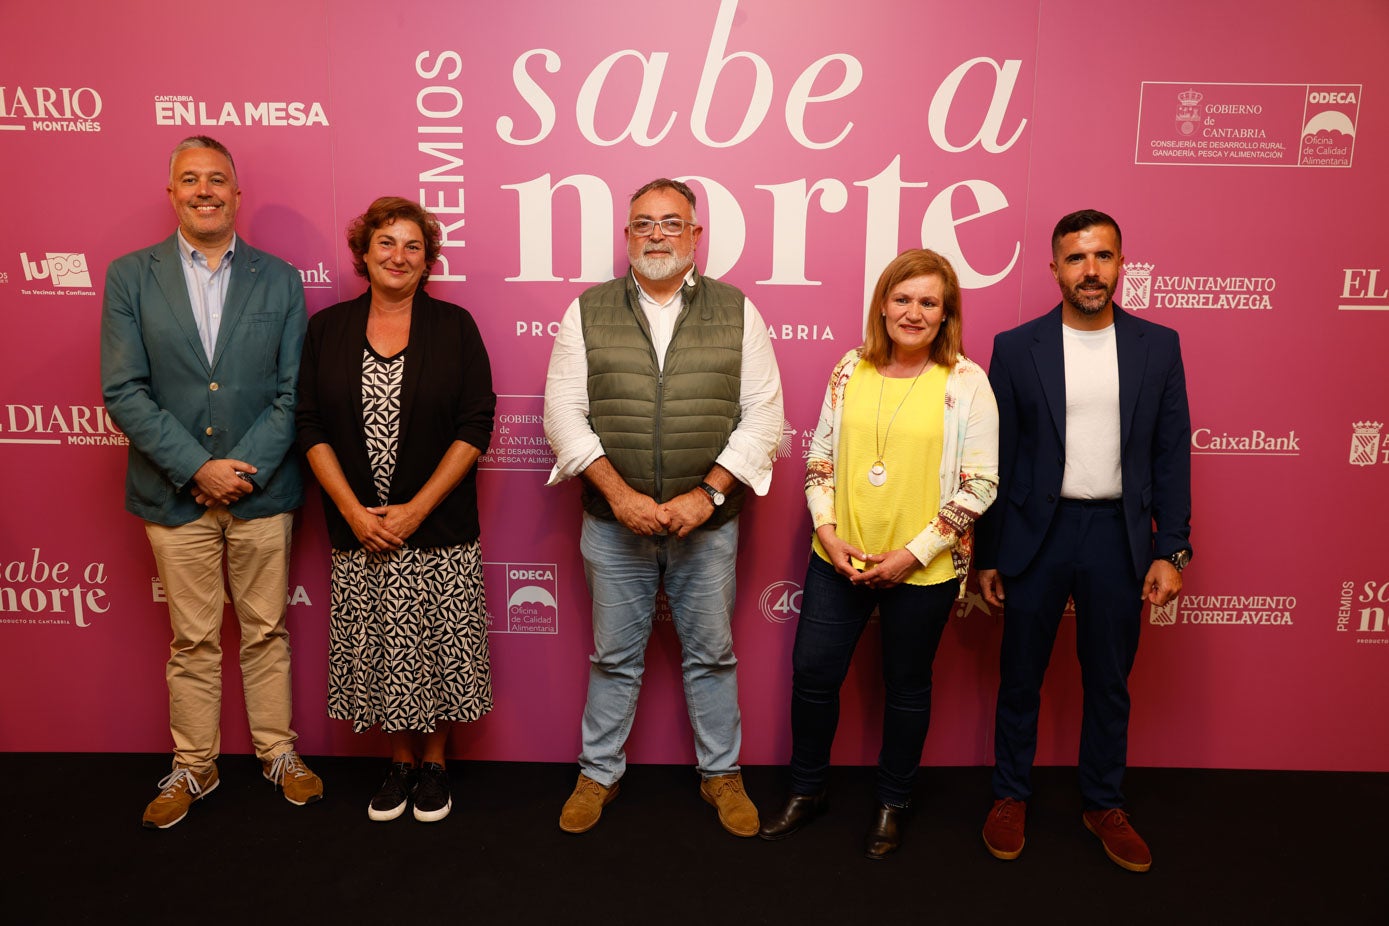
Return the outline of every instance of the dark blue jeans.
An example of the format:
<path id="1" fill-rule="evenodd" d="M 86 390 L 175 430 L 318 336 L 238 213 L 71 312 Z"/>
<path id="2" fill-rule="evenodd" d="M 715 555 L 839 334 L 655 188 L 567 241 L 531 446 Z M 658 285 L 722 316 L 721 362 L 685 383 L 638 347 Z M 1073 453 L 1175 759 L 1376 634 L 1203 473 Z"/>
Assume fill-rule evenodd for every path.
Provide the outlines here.
<path id="1" fill-rule="evenodd" d="M 808 567 L 793 653 L 791 793 L 813 794 L 823 790 L 839 716 L 839 694 L 859 638 L 875 607 L 879 608 L 885 697 L 882 743 L 878 761 L 877 794 L 879 801 L 897 807 L 908 806 L 929 725 L 933 660 L 959 588 L 954 580 L 929 586 L 900 585 L 889 589 L 873 589 L 854 585 L 813 552 Z"/>

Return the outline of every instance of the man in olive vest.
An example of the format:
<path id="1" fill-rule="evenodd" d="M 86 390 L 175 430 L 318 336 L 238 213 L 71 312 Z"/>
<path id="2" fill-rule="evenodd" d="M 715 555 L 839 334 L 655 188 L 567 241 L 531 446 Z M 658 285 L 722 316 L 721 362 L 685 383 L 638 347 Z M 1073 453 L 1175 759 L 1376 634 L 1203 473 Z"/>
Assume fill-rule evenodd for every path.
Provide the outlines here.
<path id="1" fill-rule="evenodd" d="M 766 494 L 783 423 L 780 377 L 765 323 L 738 288 L 700 275 L 692 259 L 703 230 L 697 221 L 695 195 L 685 183 L 657 178 L 634 193 L 625 230 L 631 273 L 587 290 L 568 308 L 555 341 L 545 389 L 545 431 L 557 458 L 550 485 L 578 475 L 584 480 L 581 547 L 593 608 L 594 649 L 582 726 L 581 774 L 560 815 L 560 829 L 577 834 L 591 829 L 614 796 L 626 767 L 624 746 L 632 726 L 659 585 L 664 585 L 681 645 L 684 687 L 694 735 L 702 797 L 715 807 L 725 830 L 749 838 L 759 830 L 758 812 L 744 791 L 739 766 L 741 727 L 730 619 L 734 602 L 738 520 L 745 487 Z"/>

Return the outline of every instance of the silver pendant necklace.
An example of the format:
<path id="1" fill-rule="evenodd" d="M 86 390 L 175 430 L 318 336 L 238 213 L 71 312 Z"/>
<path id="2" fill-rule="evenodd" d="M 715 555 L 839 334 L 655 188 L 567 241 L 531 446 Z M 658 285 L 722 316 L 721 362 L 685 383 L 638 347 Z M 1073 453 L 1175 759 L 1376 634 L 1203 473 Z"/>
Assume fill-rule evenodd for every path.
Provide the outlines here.
<path id="1" fill-rule="evenodd" d="M 877 411 L 875 418 L 875 462 L 871 465 L 867 477 L 869 483 L 876 487 L 881 487 L 886 483 L 888 475 L 884 461 L 885 453 L 892 425 L 920 377 L 931 365 L 932 365 L 929 359 L 912 380 L 907 391 L 892 414 L 880 445 L 878 439 L 883 393 L 887 377 L 880 373 L 880 393 Z"/>

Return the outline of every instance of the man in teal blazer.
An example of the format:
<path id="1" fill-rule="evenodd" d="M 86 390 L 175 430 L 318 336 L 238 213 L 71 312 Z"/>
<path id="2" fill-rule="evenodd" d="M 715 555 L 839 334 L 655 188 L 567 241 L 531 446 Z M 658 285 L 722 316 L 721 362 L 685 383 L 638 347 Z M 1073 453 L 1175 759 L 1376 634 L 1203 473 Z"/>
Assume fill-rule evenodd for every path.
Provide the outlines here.
<path id="1" fill-rule="evenodd" d="M 172 152 L 168 193 L 180 226 L 169 239 L 114 260 L 107 272 L 102 312 L 101 367 L 104 400 L 112 418 L 129 439 L 125 508 L 143 519 L 169 606 L 173 635 L 167 667 L 174 766 L 142 817 L 145 827 L 169 828 L 218 785 L 224 559 L 241 633 L 240 662 L 252 740 L 265 774 L 295 805 L 317 801 L 323 784 L 299 759 L 291 726 L 290 659 L 285 617 L 292 511 L 302 503 L 302 483 L 292 451 L 299 361 L 307 318 L 301 281 L 294 267 L 237 239 L 234 224 L 241 196 L 231 155 L 222 144 L 204 135 L 184 139 Z"/>

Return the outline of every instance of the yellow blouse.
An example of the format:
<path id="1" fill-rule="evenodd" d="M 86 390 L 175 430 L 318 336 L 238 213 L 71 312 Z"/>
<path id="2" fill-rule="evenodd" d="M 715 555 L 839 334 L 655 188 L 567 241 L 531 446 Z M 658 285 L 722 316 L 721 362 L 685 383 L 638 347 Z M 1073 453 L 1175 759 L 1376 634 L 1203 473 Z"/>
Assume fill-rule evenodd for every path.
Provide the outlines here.
<path id="1" fill-rule="evenodd" d="M 919 533 L 940 508 L 940 472 L 943 436 L 945 388 L 949 370 L 936 364 L 917 379 L 883 377 L 870 362 L 860 361 L 846 385 L 836 475 L 835 505 L 838 537 L 869 554 L 902 548 Z M 905 584 L 928 585 L 957 579 L 948 549 L 908 575 Z M 867 477 L 881 450 L 887 476 L 883 484 L 875 487 Z M 812 542 L 815 553 L 826 561 L 830 559 L 817 538 Z"/>

